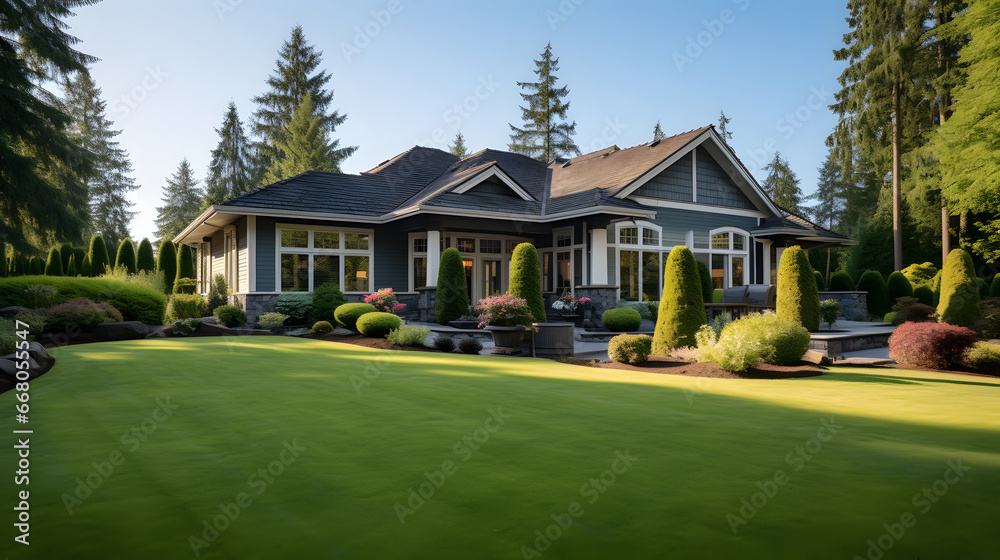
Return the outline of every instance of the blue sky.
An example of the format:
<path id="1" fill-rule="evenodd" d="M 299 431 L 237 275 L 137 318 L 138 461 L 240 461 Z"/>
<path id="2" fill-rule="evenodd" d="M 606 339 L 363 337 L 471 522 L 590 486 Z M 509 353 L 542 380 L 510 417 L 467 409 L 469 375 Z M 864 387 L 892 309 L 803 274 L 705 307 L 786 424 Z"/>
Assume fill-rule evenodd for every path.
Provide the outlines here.
<path id="1" fill-rule="evenodd" d="M 343 144 L 361 147 L 343 166 L 345 172 L 360 172 L 417 144 L 445 148 L 460 128 L 471 150 L 506 147 L 510 123 L 520 125 L 518 81 L 533 81 L 534 60 L 550 39 L 561 66 L 560 83 L 570 87 L 570 118 L 577 122 L 576 142 L 584 152 L 615 144 L 623 148 L 647 142 L 658 119 L 668 135 L 715 123 L 722 108 L 731 119 L 732 145 L 756 177 L 777 148 L 792 165 L 806 194 L 812 192 L 826 149 L 823 142 L 837 120 L 829 110 L 843 64 L 832 60 L 846 30 L 844 1 L 802 2 L 750 0 L 666 1 L 658 2 L 570 0 L 479 2 L 384 0 L 345 2 L 326 1 L 175 0 L 168 2 L 106 1 L 81 9 L 68 22 L 81 50 L 100 58 L 92 72 L 108 103 L 108 115 L 122 131 L 120 142 L 131 155 L 140 189 L 132 195 L 139 213 L 132 223 L 133 238 L 150 236 L 163 185 L 185 156 L 203 180 L 227 103 L 234 100 L 246 124 L 254 108 L 251 99 L 263 91 L 280 47 L 294 25 L 301 24 L 309 41 L 323 52 L 323 66 L 332 76 L 333 106 L 349 116 L 336 135 Z"/>

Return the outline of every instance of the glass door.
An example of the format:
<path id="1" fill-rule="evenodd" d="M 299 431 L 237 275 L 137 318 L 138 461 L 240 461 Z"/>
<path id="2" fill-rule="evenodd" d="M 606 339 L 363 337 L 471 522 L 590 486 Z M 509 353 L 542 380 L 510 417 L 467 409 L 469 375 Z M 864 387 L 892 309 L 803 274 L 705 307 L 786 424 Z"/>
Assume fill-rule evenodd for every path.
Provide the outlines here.
<path id="1" fill-rule="evenodd" d="M 488 259 L 482 258 L 480 268 L 481 272 L 480 285 L 482 292 L 476 296 L 480 299 L 492 296 L 501 292 L 501 261 L 498 259 Z"/>
<path id="2" fill-rule="evenodd" d="M 465 258 L 463 261 L 465 276 L 467 287 L 467 293 L 470 298 L 470 305 L 474 305 L 478 300 L 475 294 L 476 285 L 474 281 L 474 259 L 470 258 Z"/>

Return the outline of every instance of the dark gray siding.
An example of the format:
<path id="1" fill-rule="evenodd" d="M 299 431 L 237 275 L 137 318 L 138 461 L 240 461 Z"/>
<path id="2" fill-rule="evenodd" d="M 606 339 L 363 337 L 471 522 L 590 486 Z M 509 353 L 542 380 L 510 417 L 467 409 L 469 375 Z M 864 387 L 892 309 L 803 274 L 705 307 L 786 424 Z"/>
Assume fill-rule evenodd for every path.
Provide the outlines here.
<path id="1" fill-rule="evenodd" d="M 757 226 L 757 218 L 749 217 L 666 208 L 656 208 L 657 213 L 654 223 L 663 228 L 662 243 L 666 245 L 685 244 L 685 238 L 688 231 L 694 231 L 695 237 L 695 249 L 708 249 L 702 244 L 707 244 L 709 231 L 724 227 L 734 227 L 749 230 Z"/>
<path id="2" fill-rule="evenodd" d="M 700 146 L 697 149 L 697 201 L 700 203 L 737 208 L 752 209 L 753 205 L 743 192 L 736 185 L 727 174 L 704 148 Z"/>
<path id="3" fill-rule="evenodd" d="M 692 154 L 687 154 L 641 187 L 636 191 L 636 195 L 669 200 L 689 202 L 693 201 L 692 188 Z"/>
<path id="4" fill-rule="evenodd" d="M 376 226 L 374 236 L 374 278 L 376 285 L 369 287 L 372 292 L 381 288 L 391 287 L 395 292 L 403 292 L 408 291 L 408 234 L 391 224 Z"/>
<path id="5" fill-rule="evenodd" d="M 268 217 L 256 217 L 256 249 L 255 253 L 256 263 L 256 290 L 260 292 L 270 292 L 277 291 L 275 284 L 275 219 Z"/>

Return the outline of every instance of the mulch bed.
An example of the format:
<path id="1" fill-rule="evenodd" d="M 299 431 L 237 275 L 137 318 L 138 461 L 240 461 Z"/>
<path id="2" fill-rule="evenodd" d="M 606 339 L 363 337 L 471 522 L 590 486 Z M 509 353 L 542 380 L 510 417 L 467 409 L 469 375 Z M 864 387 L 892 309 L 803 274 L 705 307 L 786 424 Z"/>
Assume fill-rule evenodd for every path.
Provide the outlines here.
<path id="1" fill-rule="evenodd" d="M 822 375 L 822 369 L 815 364 L 804 362 L 789 366 L 780 366 L 764 364 L 740 374 L 725 371 L 713 362 L 702 363 L 689 361 L 668 356 L 651 356 L 649 361 L 640 365 L 632 365 L 613 362 L 608 363 L 572 358 L 559 359 L 564 363 L 609 369 L 618 369 L 643 372 L 701 377 L 736 379 L 786 379 L 812 377 Z"/>

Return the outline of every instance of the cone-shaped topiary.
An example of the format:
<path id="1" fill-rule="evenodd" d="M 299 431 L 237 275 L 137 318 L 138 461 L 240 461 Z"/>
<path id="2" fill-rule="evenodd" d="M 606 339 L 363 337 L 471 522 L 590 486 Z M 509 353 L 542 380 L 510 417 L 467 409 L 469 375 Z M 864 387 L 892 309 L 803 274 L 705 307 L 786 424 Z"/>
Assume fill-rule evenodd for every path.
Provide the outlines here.
<path id="1" fill-rule="evenodd" d="M 825 280 L 822 274 L 818 271 L 813 270 L 813 274 L 817 288 L 817 291 L 826 291 L 826 285 Z"/>
<path id="2" fill-rule="evenodd" d="M 531 243 L 521 243 L 515 247 L 511 259 L 510 284 L 508 292 L 516 297 L 525 299 L 533 315 L 535 322 L 545 322 L 546 318 L 545 304 L 541 288 L 539 260 L 537 250 Z"/>
<path id="3" fill-rule="evenodd" d="M 819 330 L 820 310 L 817 282 L 805 251 L 799 246 L 793 246 L 786 249 L 781 256 L 777 278 L 776 311 L 779 319 L 796 323 L 813 332 Z"/>
<path id="4" fill-rule="evenodd" d="M 979 292 L 976 280 L 972 258 L 967 252 L 959 248 L 951 251 L 947 257 L 942 271 L 940 301 L 937 309 L 941 322 L 964 327 L 970 326 L 983 317 L 979 305 Z"/>
<path id="5" fill-rule="evenodd" d="M 58 248 L 53 247 L 50 251 L 46 262 L 44 272 L 46 276 L 64 276 L 64 269 L 62 265 L 62 258 Z"/>
<path id="6" fill-rule="evenodd" d="M 898 298 L 903 297 L 913 297 L 913 286 L 902 272 L 896 271 L 891 273 L 888 279 L 887 284 L 888 304 L 890 307 L 896 303 Z"/>
<path id="7" fill-rule="evenodd" d="M 867 292 L 866 300 L 868 315 L 881 318 L 887 313 L 889 307 L 888 303 L 887 286 L 880 272 L 872 270 L 866 270 L 859 279 L 857 287 L 858 291 L 862 291 Z"/>
<path id="8" fill-rule="evenodd" d="M 1000 273 L 994 276 L 991 284 L 990 297 L 996 297 L 1000 298 Z"/>
<path id="9" fill-rule="evenodd" d="M 66 276 L 73 277 L 77 276 L 78 272 L 76 261 L 76 254 L 71 254 L 65 274 Z"/>
<path id="10" fill-rule="evenodd" d="M 696 265 L 698 268 L 702 290 L 702 295 L 704 303 L 712 303 L 713 301 L 714 288 L 710 271 L 707 263 L 700 260 L 696 260 Z"/>
<path id="11" fill-rule="evenodd" d="M 700 276 L 696 262 L 690 250 L 684 246 L 677 246 L 669 253 L 664 272 L 664 283 L 653 341 L 653 354 L 664 355 L 675 349 L 696 344 L 695 335 L 701 326 L 707 323 Z"/>
<path id="12" fill-rule="evenodd" d="M 126 238 L 122 240 L 118 248 L 115 263 L 115 267 L 124 267 L 129 274 L 136 274 L 136 258 L 135 247 L 131 240 Z"/>
<path id="13" fill-rule="evenodd" d="M 59 247 L 59 251 L 62 261 L 62 265 L 64 271 L 68 270 L 69 257 L 73 254 L 73 246 L 68 243 L 64 243 Z"/>
<path id="14" fill-rule="evenodd" d="M 831 275 L 829 283 L 829 291 L 855 291 L 856 287 L 854 282 L 849 273 L 842 270 Z"/>
<path id="15" fill-rule="evenodd" d="M 137 271 L 154 272 L 156 268 L 156 262 L 152 246 L 148 238 L 143 238 L 139 245 L 137 253 L 136 264 Z"/>
<path id="16" fill-rule="evenodd" d="M 37 256 L 33 256 L 31 259 L 31 264 L 32 274 L 37 275 L 44 275 L 45 263 L 41 258 Z"/>
<path id="17" fill-rule="evenodd" d="M 934 301 L 933 305 L 936 307 L 940 303 L 941 287 L 941 283 L 942 275 L 943 271 L 938 271 L 934 277 L 931 282 L 931 288 L 933 292 L 934 296 Z"/>
<path id="18" fill-rule="evenodd" d="M 165 282 L 165 293 L 172 293 L 173 285 L 177 271 L 177 257 L 175 247 L 171 240 L 165 237 L 160 241 L 156 266 L 156 271 L 162 274 Z"/>
<path id="19" fill-rule="evenodd" d="M 182 243 L 177 253 L 177 271 L 175 279 L 175 289 L 177 280 L 185 278 L 194 279 L 196 278 L 192 251 L 190 246 Z"/>
<path id="20" fill-rule="evenodd" d="M 458 250 L 454 248 L 448 248 L 442 253 L 439 269 L 439 273 L 435 298 L 435 322 L 446 326 L 449 322 L 469 313 L 469 298 L 463 261 Z"/>
<path id="21" fill-rule="evenodd" d="M 100 276 L 106 272 L 110 264 L 109 256 L 103 238 L 100 234 L 96 234 L 91 238 L 88 255 L 90 264 L 90 276 L 95 277 Z"/>
<path id="22" fill-rule="evenodd" d="M 80 274 L 84 277 L 90 277 L 91 269 L 90 265 L 89 256 L 85 255 L 80 268 Z"/>

